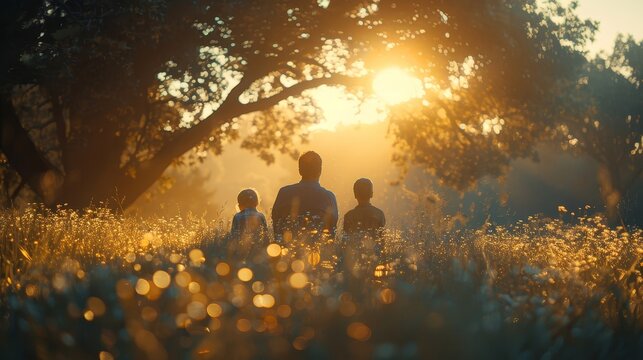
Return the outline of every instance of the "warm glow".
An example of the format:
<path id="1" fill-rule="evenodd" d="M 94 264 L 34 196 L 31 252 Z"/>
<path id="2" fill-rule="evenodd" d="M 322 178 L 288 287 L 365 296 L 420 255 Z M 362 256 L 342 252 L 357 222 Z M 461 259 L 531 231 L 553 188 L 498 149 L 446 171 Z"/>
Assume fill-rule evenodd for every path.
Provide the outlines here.
<path id="1" fill-rule="evenodd" d="M 402 69 L 394 67 L 381 70 L 375 77 L 373 83 L 373 89 L 376 97 L 390 105 L 394 105 L 423 95 L 423 88 L 420 80 L 412 76 Z"/>
<path id="2" fill-rule="evenodd" d="M 323 130 L 334 131 L 342 125 L 369 124 L 377 123 L 386 120 L 386 108 L 378 99 L 371 97 L 363 101 L 351 94 L 345 89 L 341 87 L 322 86 L 311 91 L 311 95 L 323 115 L 319 122 L 309 128 L 314 131 Z"/>
<path id="3" fill-rule="evenodd" d="M 323 130 L 334 131 L 342 125 L 372 124 L 384 121 L 388 114 L 388 107 L 415 98 L 422 97 L 424 93 L 422 82 L 409 74 L 401 68 L 393 67 L 381 70 L 375 74 L 373 82 L 373 95 L 365 99 L 360 99 L 341 87 L 322 86 L 311 91 L 311 95 L 324 116 L 315 124 L 311 126 L 309 130 Z"/>

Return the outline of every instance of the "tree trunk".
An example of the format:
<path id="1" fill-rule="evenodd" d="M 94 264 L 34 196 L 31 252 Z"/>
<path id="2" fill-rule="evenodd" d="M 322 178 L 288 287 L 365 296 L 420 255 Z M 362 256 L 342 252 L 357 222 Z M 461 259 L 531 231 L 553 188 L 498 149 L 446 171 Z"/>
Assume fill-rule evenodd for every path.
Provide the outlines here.
<path id="1" fill-rule="evenodd" d="M 22 126 L 16 113 L 12 103 L 11 98 L 7 93 L 0 97 L 0 147 L 11 165 L 21 177 L 23 181 L 31 187 L 42 199 L 47 206 L 51 206 L 56 203 L 63 181 L 62 175 L 55 168 L 38 150 L 26 131 Z"/>
<path id="2" fill-rule="evenodd" d="M 606 208 L 606 215 L 609 226 L 616 226 L 622 223 L 619 206 L 624 194 L 618 170 L 615 166 L 600 164 L 598 171 L 598 177 L 602 198 Z"/>

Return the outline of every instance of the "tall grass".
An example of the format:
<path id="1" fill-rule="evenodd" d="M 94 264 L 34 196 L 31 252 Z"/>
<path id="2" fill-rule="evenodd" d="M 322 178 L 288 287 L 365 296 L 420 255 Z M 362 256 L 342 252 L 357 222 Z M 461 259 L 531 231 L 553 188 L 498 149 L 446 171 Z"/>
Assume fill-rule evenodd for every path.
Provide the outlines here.
<path id="1" fill-rule="evenodd" d="M 146 219 L 115 214 L 100 208 L 78 212 L 61 209 L 56 212 L 34 207 L 21 211 L 6 211 L 0 217 L 2 276 L 2 336 L 0 354 L 1 358 L 217 358 L 420 358 L 640 358 L 643 353 L 642 273 L 643 233 L 640 229 L 607 228 L 600 217 L 583 217 L 571 222 L 535 217 L 508 227 L 486 225 L 480 229 L 437 232 L 421 224 L 402 229 L 390 229 L 382 240 L 383 253 L 377 254 L 374 241 L 335 240 L 316 234 L 313 241 L 299 235 L 282 244 L 267 242 L 244 252 L 226 237 L 226 223 L 212 224 L 194 216 Z"/>

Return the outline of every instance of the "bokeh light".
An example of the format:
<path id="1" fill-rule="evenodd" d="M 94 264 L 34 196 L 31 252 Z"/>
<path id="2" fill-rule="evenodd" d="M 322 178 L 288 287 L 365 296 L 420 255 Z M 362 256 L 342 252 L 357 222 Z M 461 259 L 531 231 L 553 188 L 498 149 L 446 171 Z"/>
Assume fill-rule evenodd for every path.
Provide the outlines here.
<path id="1" fill-rule="evenodd" d="M 237 273 L 238 278 L 242 281 L 247 282 L 251 280 L 253 276 L 253 273 L 251 269 L 247 268 L 244 267 L 244 268 L 239 269 Z"/>
<path id="2" fill-rule="evenodd" d="M 289 283 L 292 287 L 296 289 L 300 289 L 305 287 L 308 281 L 308 278 L 306 274 L 298 272 L 293 274 L 289 277 Z"/>
<path id="3" fill-rule="evenodd" d="M 268 246 L 266 250 L 269 256 L 274 257 L 278 257 L 281 253 L 281 246 L 277 244 L 274 243 L 269 245 Z"/>
<path id="4" fill-rule="evenodd" d="M 221 262 L 217 264 L 215 269 L 217 274 L 220 276 L 227 276 L 230 272 L 230 267 L 227 263 L 223 262 Z"/>
<path id="5" fill-rule="evenodd" d="M 138 279 L 135 289 L 137 294 L 142 295 L 147 295 L 150 290 L 150 285 L 148 281 L 144 279 Z"/>
<path id="6" fill-rule="evenodd" d="M 215 303 L 212 303 L 208 305 L 206 309 L 208 315 L 213 318 L 219 317 L 222 313 L 222 308 L 219 304 Z"/>
<path id="7" fill-rule="evenodd" d="M 162 289 L 166 288 L 170 285 L 171 279 L 170 275 L 165 271 L 161 270 L 157 270 L 153 275 L 153 281 L 156 286 Z"/>
<path id="8" fill-rule="evenodd" d="M 363 323 L 359 322 L 352 322 L 347 328 L 347 335 L 352 338 L 359 341 L 366 341 L 370 338 L 371 334 L 370 328 Z"/>

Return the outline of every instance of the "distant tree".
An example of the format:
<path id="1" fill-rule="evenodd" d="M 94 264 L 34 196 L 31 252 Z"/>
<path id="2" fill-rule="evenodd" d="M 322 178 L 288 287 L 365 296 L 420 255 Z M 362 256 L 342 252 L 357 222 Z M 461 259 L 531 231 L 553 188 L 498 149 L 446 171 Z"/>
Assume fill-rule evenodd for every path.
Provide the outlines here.
<path id="1" fill-rule="evenodd" d="M 346 0 L 201 1 L 161 0 L 15 0 L 4 2 L 1 15 L 3 51 L 0 57 L 0 146 L 10 168 L 48 205 L 65 203 L 78 208 L 116 195 L 126 207 L 158 179 L 166 168 L 187 153 L 220 152 L 225 142 L 238 138 L 240 118 L 248 119 L 250 129 L 242 144 L 270 161 L 272 151 L 292 152 L 291 142 L 302 126 L 315 120 L 314 101 L 304 91 L 325 84 L 342 84 L 358 90 L 377 68 L 393 65 L 409 67 L 425 84 L 441 88 L 441 96 L 429 99 L 419 118 L 394 125 L 406 157 L 435 169 L 450 183 L 462 186 L 485 173 L 497 173 L 510 156 L 526 155 L 541 117 L 531 115 L 549 111 L 556 83 L 563 81 L 568 68 L 575 65 L 574 50 L 585 42 L 593 25 L 582 21 L 553 1 L 543 7 L 535 0 L 382 1 Z M 480 123 L 496 118 L 504 121 L 502 133 Z"/>
<path id="2" fill-rule="evenodd" d="M 574 105 L 571 112 L 564 116 L 556 131 L 557 135 L 562 135 L 564 149 L 588 155 L 599 164 L 599 181 L 608 219 L 613 225 L 619 221 L 619 205 L 633 185 L 643 176 L 643 74 L 643 42 L 637 42 L 631 37 L 618 36 L 610 56 L 598 55 L 584 66 L 575 89 L 568 98 Z"/>

